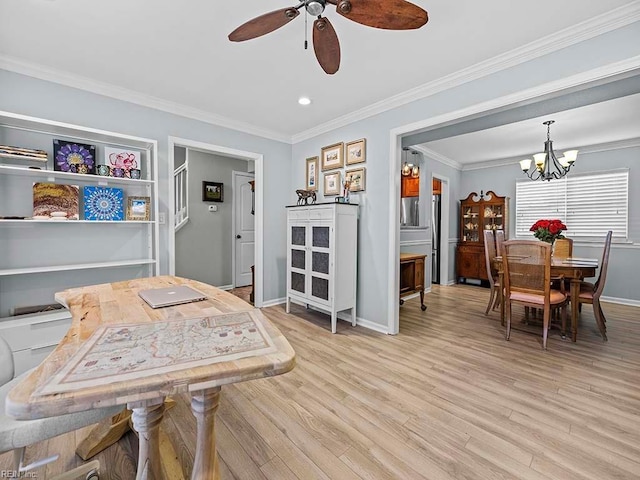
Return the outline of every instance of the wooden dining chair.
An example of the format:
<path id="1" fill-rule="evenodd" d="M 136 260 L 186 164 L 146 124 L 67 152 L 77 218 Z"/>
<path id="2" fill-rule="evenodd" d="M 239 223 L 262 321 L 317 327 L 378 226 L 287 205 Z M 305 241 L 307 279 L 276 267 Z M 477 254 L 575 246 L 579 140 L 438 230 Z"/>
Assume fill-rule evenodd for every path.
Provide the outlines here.
<path id="1" fill-rule="evenodd" d="M 489 301 L 485 313 L 486 316 L 491 309 L 496 309 L 499 304 L 500 294 L 500 285 L 498 276 L 498 272 L 494 265 L 494 261 L 497 254 L 495 237 L 493 230 L 484 230 L 484 242 L 485 260 L 487 275 L 491 291 Z"/>
<path id="2" fill-rule="evenodd" d="M 553 256 L 557 258 L 561 258 L 565 259 L 573 255 L 573 239 L 564 237 L 566 238 L 560 238 L 555 240 L 553 248 Z"/>
<path id="3" fill-rule="evenodd" d="M 547 243 L 533 240 L 513 240 L 504 242 L 502 256 L 504 287 L 506 307 L 506 340 L 509 340 L 511 327 L 512 307 L 514 303 L 543 310 L 543 349 L 547 348 L 547 339 L 552 308 L 561 308 L 563 325 L 566 321 L 566 307 L 568 298 L 564 291 L 551 288 L 551 245 Z"/>
<path id="4" fill-rule="evenodd" d="M 602 260 L 598 277 L 595 283 L 584 281 L 581 282 L 578 303 L 576 307 L 572 306 L 572 308 L 579 308 L 584 303 L 593 305 L 594 315 L 600 332 L 604 341 L 607 341 L 606 330 L 606 320 L 600 302 L 600 297 L 604 289 L 606 279 L 609 257 L 612 235 L 612 231 L 608 231 L 605 241 Z"/>

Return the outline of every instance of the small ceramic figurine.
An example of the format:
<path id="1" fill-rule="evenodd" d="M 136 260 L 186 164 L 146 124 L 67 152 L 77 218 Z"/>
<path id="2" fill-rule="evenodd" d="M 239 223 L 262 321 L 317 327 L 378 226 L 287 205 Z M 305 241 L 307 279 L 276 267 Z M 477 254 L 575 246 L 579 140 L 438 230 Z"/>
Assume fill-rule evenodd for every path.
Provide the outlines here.
<path id="1" fill-rule="evenodd" d="M 345 203 L 349 203 L 350 195 L 350 184 L 351 184 L 350 180 L 345 180 L 343 188 L 343 195 Z"/>
<path id="2" fill-rule="evenodd" d="M 316 200 L 316 191 L 310 191 L 301 189 L 297 189 L 296 193 L 298 197 L 297 205 L 302 205 L 315 204 Z"/>

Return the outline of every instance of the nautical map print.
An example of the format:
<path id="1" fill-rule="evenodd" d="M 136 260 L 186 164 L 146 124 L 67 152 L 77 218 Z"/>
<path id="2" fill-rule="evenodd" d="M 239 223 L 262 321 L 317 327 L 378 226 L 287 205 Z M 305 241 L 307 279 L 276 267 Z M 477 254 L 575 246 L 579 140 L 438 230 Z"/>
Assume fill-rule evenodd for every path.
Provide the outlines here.
<path id="1" fill-rule="evenodd" d="M 259 318 L 260 312 L 252 311 L 193 319 L 165 321 L 141 324 L 115 325 L 99 328 L 79 351 L 75 353 L 63 368 L 40 390 L 39 394 L 50 394 L 134 379 L 140 379 L 155 375 L 253 356 L 267 354 L 275 350 L 270 337 L 266 332 Z"/>

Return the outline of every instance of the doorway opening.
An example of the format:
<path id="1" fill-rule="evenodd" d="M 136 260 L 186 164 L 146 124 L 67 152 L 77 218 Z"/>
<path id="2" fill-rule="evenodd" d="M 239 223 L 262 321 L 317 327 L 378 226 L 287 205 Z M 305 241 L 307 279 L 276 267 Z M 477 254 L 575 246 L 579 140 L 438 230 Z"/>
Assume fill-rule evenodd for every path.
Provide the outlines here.
<path id="1" fill-rule="evenodd" d="M 431 220 L 432 251 L 431 272 L 431 284 L 439 284 L 441 278 L 440 269 L 441 261 L 440 254 L 443 244 L 441 237 L 442 204 L 441 200 L 442 194 L 442 181 L 434 176 L 432 179 L 432 197 Z"/>
<path id="2" fill-rule="evenodd" d="M 230 289 L 249 280 L 254 285 L 252 290 L 255 307 L 261 307 L 263 302 L 262 274 L 263 270 L 263 199 L 262 195 L 263 155 L 176 137 L 169 137 L 169 178 L 173 180 L 175 169 L 181 165 L 183 155 L 188 161 L 188 222 L 184 225 L 184 218 L 176 212 L 176 202 L 182 198 L 179 183 L 170 180 L 169 211 L 169 271 L 171 275 L 187 276 L 226 289 Z M 205 184 L 216 189 L 213 195 L 205 195 Z M 177 222 L 181 223 L 179 231 L 176 230 Z"/>
<path id="3" fill-rule="evenodd" d="M 389 177 L 392 181 L 392 186 L 389 190 L 389 244 L 388 267 L 390 281 L 388 285 L 387 306 L 388 334 L 397 334 L 399 330 L 399 301 L 398 294 L 400 283 L 400 229 L 395 227 L 400 223 L 401 161 L 403 147 L 423 144 L 433 140 L 451 137 L 543 115 L 637 93 L 640 73 L 640 61 L 636 57 L 630 61 L 615 63 L 576 75 L 464 108 L 427 119 L 392 129 L 390 133 Z M 449 203 L 442 198 L 443 205 L 450 209 Z M 442 255 L 447 251 L 448 247 L 442 249 Z M 443 262 L 441 258 L 441 274 Z"/>

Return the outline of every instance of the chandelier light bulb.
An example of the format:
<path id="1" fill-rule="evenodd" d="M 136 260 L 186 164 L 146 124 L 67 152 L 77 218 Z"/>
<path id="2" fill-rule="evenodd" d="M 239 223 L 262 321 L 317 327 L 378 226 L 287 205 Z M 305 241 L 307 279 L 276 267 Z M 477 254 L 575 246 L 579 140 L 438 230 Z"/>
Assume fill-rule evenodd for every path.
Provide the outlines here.
<path id="1" fill-rule="evenodd" d="M 523 171 L 523 172 L 527 172 L 530 168 L 531 167 L 532 159 L 528 158 L 529 159 L 524 159 L 519 162 L 520 164 L 520 166 Z"/>
<path id="2" fill-rule="evenodd" d="M 564 157 L 569 165 L 573 164 L 577 158 L 578 150 L 570 150 L 564 152 Z"/>
<path id="3" fill-rule="evenodd" d="M 545 165 L 546 157 L 546 153 L 538 153 L 533 156 L 534 158 L 534 162 L 538 170 L 543 170 Z"/>

